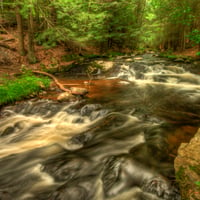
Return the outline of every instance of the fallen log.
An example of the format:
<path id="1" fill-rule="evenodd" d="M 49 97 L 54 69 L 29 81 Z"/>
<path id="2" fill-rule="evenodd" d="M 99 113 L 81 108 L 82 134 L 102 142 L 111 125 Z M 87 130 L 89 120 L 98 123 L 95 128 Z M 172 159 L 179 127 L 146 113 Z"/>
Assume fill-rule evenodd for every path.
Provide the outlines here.
<path id="1" fill-rule="evenodd" d="M 17 51 L 17 49 L 15 48 L 13 48 L 8 45 L 1 43 L 0 42 L 0 47 L 6 48 L 12 51 Z"/>
<path id="2" fill-rule="evenodd" d="M 33 73 L 42 74 L 48 76 L 53 79 L 56 85 L 63 91 L 67 92 L 72 93 L 71 90 L 64 87 L 63 84 L 60 83 L 55 76 L 49 73 L 41 71 L 38 71 L 34 70 Z"/>
<path id="3" fill-rule="evenodd" d="M 57 86 L 62 90 L 65 92 L 67 92 L 71 94 L 76 95 L 85 96 L 88 92 L 88 90 L 84 88 L 74 87 L 70 87 L 72 88 L 68 89 L 64 87 L 64 84 L 61 84 L 54 75 L 50 74 L 46 72 L 40 71 L 35 71 L 34 69 L 33 73 L 41 74 L 51 77 L 54 81 Z"/>

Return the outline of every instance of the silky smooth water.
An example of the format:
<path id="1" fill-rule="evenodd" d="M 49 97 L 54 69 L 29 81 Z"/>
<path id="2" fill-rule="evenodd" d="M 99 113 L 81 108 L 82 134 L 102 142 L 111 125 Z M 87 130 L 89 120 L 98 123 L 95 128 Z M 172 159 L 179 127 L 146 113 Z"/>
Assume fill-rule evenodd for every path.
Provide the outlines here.
<path id="1" fill-rule="evenodd" d="M 142 59 L 137 59 L 133 62 L 128 62 L 122 58 L 116 61 L 116 66 L 112 74 L 103 80 L 93 80 L 92 84 L 88 86 L 89 92 L 88 99 L 71 102 L 60 103 L 52 100 L 36 100 L 19 103 L 17 105 L 4 107 L 1 111 L 0 126 L 0 200 L 137 200 L 141 199 L 150 200 L 164 199 L 171 200 L 181 199 L 175 180 L 173 162 L 179 143 L 188 141 L 196 131 L 199 125 L 200 117 L 200 89 L 199 85 L 200 77 L 186 70 L 182 64 L 176 64 L 145 54 Z M 69 83 L 68 79 L 62 79 L 61 81 Z"/>

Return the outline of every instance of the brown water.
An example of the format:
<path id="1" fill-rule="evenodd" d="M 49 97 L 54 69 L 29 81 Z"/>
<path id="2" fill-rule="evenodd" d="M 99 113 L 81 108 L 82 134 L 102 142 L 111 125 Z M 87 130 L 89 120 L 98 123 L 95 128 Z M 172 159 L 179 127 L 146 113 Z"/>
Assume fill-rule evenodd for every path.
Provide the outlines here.
<path id="1" fill-rule="evenodd" d="M 168 62 L 162 59 L 155 58 L 151 55 L 144 55 L 143 59 L 139 59 L 134 62 L 126 62 L 122 59 L 116 61 L 116 70 L 112 72 L 114 77 L 102 80 L 71 80 L 67 77 L 59 77 L 60 81 L 68 86 L 86 87 L 89 91 L 87 98 L 81 101 L 60 103 L 45 99 L 34 101 L 28 101 L 14 106 L 6 107 L 1 111 L 0 132 L 1 145 L 0 152 L 0 200 L 7 200 L 137 200 L 141 199 L 150 200 L 173 200 L 180 199 L 179 193 L 175 183 L 173 161 L 180 143 L 189 141 L 199 126 L 200 103 L 199 76 L 190 74 L 184 70 L 184 66 Z M 54 100 L 57 94 L 53 92 L 46 95 Z M 119 79 L 123 78 L 133 82 L 129 84 Z M 85 85 L 85 81 L 91 83 Z"/>
<path id="2" fill-rule="evenodd" d="M 71 87 L 77 87 L 86 88 L 89 92 L 87 96 L 91 101 L 96 102 L 94 101 L 101 102 L 105 101 L 107 102 L 111 101 L 113 104 L 114 100 L 114 96 L 118 102 L 120 91 L 126 90 L 126 86 L 122 83 L 120 79 L 99 79 L 95 80 L 81 79 L 71 79 L 61 78 L 60 77 L 59 82 L 65 85 L 70 88 Z M 198 126 L 193 126 L 181 125 L 171 132 L 167 133 L 167 142 L 169 145 L 169 156 L 173 157 L 174 158 L 176 156 L 178 148 L 179 147 L 181 143 L 188 143 L 191 138 L 197 132 L 198 128 Z M 53 94 L 52 96 L 51 92 L 49 95 L 48 93 L 48 98 L 53 99 L 57 99 L 55 98 L 59 95 L 57 94 Z M 174 121 L 170 121 L 170 123 L 180 123 L 180 119 L 174 119 Z"/>

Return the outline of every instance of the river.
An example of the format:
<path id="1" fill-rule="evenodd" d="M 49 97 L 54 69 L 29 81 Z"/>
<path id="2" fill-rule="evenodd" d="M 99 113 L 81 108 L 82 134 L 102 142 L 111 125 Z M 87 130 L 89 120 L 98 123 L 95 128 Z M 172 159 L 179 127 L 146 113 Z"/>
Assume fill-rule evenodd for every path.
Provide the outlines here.
<path id="1" fill-rule="evenodd" d="M 140 57 L 134 56 L 128 58 L 122 57 L 114 61 L 115 66 L 110 74 L 103 78 L 91 80 L 91 85 L 87 86 L 89 93 L 87 98 L 71 102 L 59 102 L 47 99 L 32 100 L 5 107 L 0 111 L 0 146 L 0 200 L 138 200 L 142 199 L 149 200 L 176 200 L 181 199 L 175 179 L 175 174 L 173 164 L 180 143 L 189 141 L 199 127 L 200 115 L 200 76 L 192 73 L 191 69 L 189 64 L 171 62 L 162 58 L 156 57 L 151 53 Z M 67 84 L 71 83 L 83 85 L 86 79 L 72 80 L 62 75 L 60 81 Z"/>

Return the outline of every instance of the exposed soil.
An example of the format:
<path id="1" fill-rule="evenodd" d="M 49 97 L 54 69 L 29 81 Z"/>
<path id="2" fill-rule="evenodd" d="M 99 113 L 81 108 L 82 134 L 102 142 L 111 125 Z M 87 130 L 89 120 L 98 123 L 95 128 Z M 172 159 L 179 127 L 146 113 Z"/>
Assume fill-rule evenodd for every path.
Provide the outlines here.
<path id="1" fill-rule="evenodd" d="M 196 45 L 195 47 L 189 48 L 182 51 L 177 51 L 172 54 L 176 54 L 175 55 L 187 56 L 195 58 L 197 58 L 196 53 L 198 52 L 198 48 Z"/>
<path id="2" fill-rule="evenodd" d="M 34 70 L 41 70 L 44 68 L 58 68 L 58 70 L 61 65 L 66 66 L 71 64 L 75 61 L 71 61 L 67 62 L 63 60 L 63 56 L 65 56 L 69 54 L 74 54 L 77 52 L 71 52 L 67 51 L 65 47 L 62 45 L 49 49 L 44 48 L 43 46 L 35 45 L 35 50 L 38 61 L 36 64 L 29 64 L 29 63 L 26 56 L 20 56 L 18 52 L 18 43 L 17 34 L 15 30 L 9 30 L 11 31 L 7 31 L 3 34 L 0 34 L 0 44 L 4 45 L 9 47 L 10 48 L 3 47 L 0 45 L 0 75 L 4 74 L 13 75 L 11 74 L 21 73 L 21 69 L 25 67 L 27 67 L 27 69 Z M 95 50 L 90 48 L 86 48 L 86 53 L 90 54 L 95 53 Z"/>

